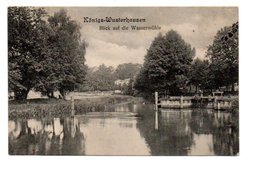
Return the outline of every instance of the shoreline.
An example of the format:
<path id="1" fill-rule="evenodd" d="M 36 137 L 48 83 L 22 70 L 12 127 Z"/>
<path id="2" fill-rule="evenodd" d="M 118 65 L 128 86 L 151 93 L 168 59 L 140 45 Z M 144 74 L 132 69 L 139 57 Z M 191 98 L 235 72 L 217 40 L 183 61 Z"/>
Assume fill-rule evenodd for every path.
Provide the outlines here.
<path id="1" fill-rule="evenodd" d="M 53 116 L 53 117 L 61 115 L 71 115 L 71 101 L 62 99 L 30 99 L 22 101 L 8 101 L 8 119 L 23 118 Z M 110 95 L 108 96 L 97 97 L 93 98 L 79 99 L 75 101 L 75 106 L 76 114 L 83 114 L 89 112 L 100 112 L 106 110 L 110 110 L 108 109 L 116 105 L 128 102 L 136 101 L 136 98 L 131 96 L 125 95 Z"/>

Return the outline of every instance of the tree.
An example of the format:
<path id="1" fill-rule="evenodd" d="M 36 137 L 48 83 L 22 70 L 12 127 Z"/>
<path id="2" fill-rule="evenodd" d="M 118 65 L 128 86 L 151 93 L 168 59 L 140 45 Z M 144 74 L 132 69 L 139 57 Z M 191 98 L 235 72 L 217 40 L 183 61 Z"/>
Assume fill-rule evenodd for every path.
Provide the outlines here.
<path id="1" fill-rule="evenodd" d="M 172 95 L 177 95 L 181 94 L 184 90 L 188 82 L 188 72 L 193 58 L 195 54 L 195 48 L 192 49 L 190 45 L 184 41 L 180 35 L 176 31 L 170 30 L 164 37 L 160 33 L 153 41 L 145 56 L 144 64 L 135 81 L 134 87 L 138 90 L 149 95 L 156 91 L 168 93 Z"/>
<path id="2" fill-rule="evenodd" d="M 130 78 L 134 78 L 134 77 L 140 70 L 141 66 L 140 64 L 126 63 L 124 64 L 122 64 L 118 65 L 118 66 L 115 71 L 115 76 L 117 79 L 121 79 L 122 80 Z"/>
<path id="3" fill-rule="evenodd" d="M 9 92 L 15 92 L 15 99 L 26 99 L 28 93 L 39 81 L 40 72 L 43 67 L 42 61 L 43 61 L 42 53 L 44 48 L 46 24 L 44 20 L 43 22 L 43 18 L 46 14 L 43 8 L 38 8 L 15 7 L 9 7 L 8 10 L 8 86 Z"/>
<path id="4" fill-rule="evenodd" d="M 123 93 L 127 95 L 134 95 L 133 82 L 135 80 L 131 79 L 130 79 L 128 84 L 123 88 Z"/>
<path id="5" fill-rule="evenodd" d="M 76 21 L 70 19 L 65 10 L 62 9 L 58 12 L 54 13 L 54 15 L 49 17 L 48 19 L 50 30 L 48 37 L 47 44 L 47 48 L 45 54 L 45 72 L 41 76 L 41 81 L 36 87 L 37 90 L 49 96 L 53 96 L 53 92 L 57 90 L 65 97 L 66 93 L 74 90 L 76 86 L 82 84 L 84 80 L 86 72 L 85 59 L 86 47 L 87 45 L 85 41 L 81 39 L 80 26 Z"/>
<path id="6" fill-rule="evenodd" d="M 200 87 L 202 89 L 208 88 L 208 82 L 210 79 L 209 74 L 209 62 L 206 60 L 203 61 L 198 58 L 196 58 L 192 63 L 190 69 L 189 76 L 189 80 L 190 84 L 194 85 L 196 87 L 196 91 L 195 91 L 197 94 L 197 88 Z"/>
<path id="7" fill-rule="evenodd" d="M 87 73 L 84 84 L 83 85 L 83 90 L 98 91 L 105 91 L 114 90 L 115 86 L 114 68 L 110 66 L 106 66 L 103 64 L 96 69 L 94 68 L 90 68 L 87 72 Z"/>
<path id="8" fill-rule="evenodd" d="M 222 28 L 222 29 L 218 31 L 215 37 L 212 45 L 210 45 L 207 51 L 207 56 L 209 59 L 211 63 L 210 69 L 214 76 L 214 81 L 217 87 L 233 85 L 234 87 L 234 83 L 238 82 L 238 27 L 238 21 L 231 26 Z"/>
<path id="9" fill-rule="evenodd" d="M 148 76 L 147 69 L 143 66 L 137 76 L 134 81 L 134 89 L 135 89 L 139 92 L 146 98 L 150 98 L 151 93 L 150 88 L 151 87 L 148 80 L 147 81 Z"/>
<path id="10" fill-rule="evenodd" d="M 80 28 L 77 22 L 73 21 L 67 15 L 66 11 L 62 10 L 49 17 L 47 23 L 45 16 L 47 15 L 43 8 L 11 7 L 8 10 L 8 63 L 9 91 L 15 93 L 15 99 L 26 99 L 28 92 L 32 89 L 39 91 L 43 94 L 53 98 L 53 92 L 59 90 L 62 95 L 65 96 L 66 92 L 71 91 L 78 85 L 82 83 L 85 77 L 86 67 L 84 64 L 85 60 L 85 53 L 86 45 L 85 41 L 81 39 Z"/>

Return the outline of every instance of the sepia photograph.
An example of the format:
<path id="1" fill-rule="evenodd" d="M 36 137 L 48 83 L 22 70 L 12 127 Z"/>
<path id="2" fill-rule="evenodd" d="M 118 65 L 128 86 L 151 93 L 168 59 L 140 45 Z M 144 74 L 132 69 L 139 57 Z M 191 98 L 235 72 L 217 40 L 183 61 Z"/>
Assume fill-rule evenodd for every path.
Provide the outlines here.
<path id="1" fill-rule="evenodd" d="M 119 156 L 239 156 L 239 132 L 239 7 L 234 7 L 118 7 L 54 7 L 11 6 L 7 8 L 8 54 L 8 155 Z"/>

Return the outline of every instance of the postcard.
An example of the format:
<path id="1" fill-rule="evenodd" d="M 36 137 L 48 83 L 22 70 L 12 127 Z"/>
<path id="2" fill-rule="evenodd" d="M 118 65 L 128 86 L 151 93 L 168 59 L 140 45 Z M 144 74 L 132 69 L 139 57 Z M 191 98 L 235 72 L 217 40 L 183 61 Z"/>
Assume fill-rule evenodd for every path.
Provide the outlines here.
<path id="1" fill-rule="evenodd" d="M 8 106 L 9 110 L 8 133 L 8 147 L 10 155 L 38 155 L 145 156 L 239 156 L 239 93 L 238 62 L 239 47 L 238 34 L 239 30 L 238 7 L 8 7 Z"/>

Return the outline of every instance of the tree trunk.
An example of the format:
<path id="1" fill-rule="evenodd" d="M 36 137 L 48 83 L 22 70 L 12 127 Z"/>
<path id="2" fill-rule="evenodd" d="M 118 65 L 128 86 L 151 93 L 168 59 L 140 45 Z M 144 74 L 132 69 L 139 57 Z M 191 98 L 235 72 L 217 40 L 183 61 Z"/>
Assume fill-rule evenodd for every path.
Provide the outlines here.
<path id="1" fill-rule="evenodd" d="M 23 90 L 14 92 L 15 94 L 15 100 L 23 100 L 27 99 L 27 96 L 30 90 L 31 89 L 26 89 L 28 90 Z"/>
<path id="2" fill-rule="evenodd" d="M 51 97 L 50 93 L 47 93 L 47 97 L 50 98 L 51 98 Z"/>
<path id="3" fill-rule="evenodd" d="M 54 92 L 52 90 L 51 93 L 51 97 L 54 98 L 56 98 L 54 96 Z"/>
<path id="4" fill-rule="evenodd" d="M 50 98 L 56 98 L 54 96 L 54 92 L 52 91 L 50 92 L 48 92 L 47 96 Z"/>
<path id="5" fill-rule="evenodd" d="M 64 90 L 60 90 L 60 93 L 63 99 L 65 99 L 66 95 L 66 91 Z"/>

